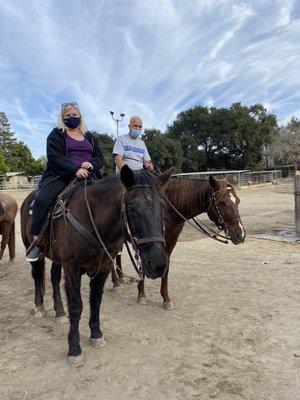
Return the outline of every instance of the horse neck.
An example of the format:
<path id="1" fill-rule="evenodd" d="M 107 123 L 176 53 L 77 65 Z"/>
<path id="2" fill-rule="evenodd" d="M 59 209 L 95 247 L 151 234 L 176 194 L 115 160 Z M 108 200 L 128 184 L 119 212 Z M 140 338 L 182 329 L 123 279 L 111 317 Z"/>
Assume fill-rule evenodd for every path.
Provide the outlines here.
<path id="1" fill-rule="evenodd" d="M 122 222 L 121 217 L 121 209 L 123 194 L 123 187 L 118 181 L 114 184 L 109 187 L 106 186 L 104 181 L 103 181 L 93 188 L 91 195 L 92 197 L 91 207 L 95 220 L 96 225 L 103 233 L 106 232 L 110 233 L 120 231 L 122 231 L 121 227 Z"/>
<path id="2" fill-rule="evenodd" d="M 187 219 L 192 218 L 208 210 L 210 196 L 211 194 L 211 187 L 208 181 L 199 180 L 193 179 L 187 179 L 176 178 L 172 179 L 166 191 L 167 196 L 170 201 L 175 208 Z"/>

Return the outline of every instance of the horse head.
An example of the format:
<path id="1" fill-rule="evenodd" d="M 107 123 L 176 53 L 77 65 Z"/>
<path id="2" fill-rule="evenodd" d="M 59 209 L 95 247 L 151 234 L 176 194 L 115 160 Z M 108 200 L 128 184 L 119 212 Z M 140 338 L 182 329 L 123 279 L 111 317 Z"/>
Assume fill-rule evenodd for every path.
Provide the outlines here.
<path id="1" fill-rule="evenodd" d="M 172 170 L 155 177 L 144 171 L 133 171 L 126 165 L 122 167 L 120 174 L 121 180 L 125 188 L 124 200 L 125 208 L 125 213 L 129 230 L 139 251 L 142 261 L 143 271 L 147 277 L 154 279 L 163 276 L 168 266 L 168 258 L 165 251 L 164 222 L 164 214 L 165 204 L 161 193 L 162 187 L 166 185 L 171 175 Z"/>
<path id="2" fill-rule="evenodd" d="M 240 200 L 234 188 L 234 180 L 232 176 L 227 177 L 226 179 L 218 180 L 211 175 L 210 174 L 209 181 L 212 188 L 209 207 L 207 213 L 210 219 L 221 229 L 227 233 L 234 244 L 239 244 L 245 241 L 246 234 L 239 213 L 238 207 Z"/>

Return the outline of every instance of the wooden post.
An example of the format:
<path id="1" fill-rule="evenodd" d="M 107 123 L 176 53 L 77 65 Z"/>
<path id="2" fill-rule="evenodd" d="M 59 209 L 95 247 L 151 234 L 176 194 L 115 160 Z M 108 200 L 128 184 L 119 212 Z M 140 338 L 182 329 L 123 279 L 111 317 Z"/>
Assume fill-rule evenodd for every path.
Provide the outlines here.
<path id="1" fill-rule="evenodd" d="M 295 169 L 295 184 L 294 188 L 295 188 L 294 192 L 295 200 L 295 223 L 296 237 L 299 238 L 300 238 L 300 166 L 298 165 L 297 167 L 299 168 Z"/>

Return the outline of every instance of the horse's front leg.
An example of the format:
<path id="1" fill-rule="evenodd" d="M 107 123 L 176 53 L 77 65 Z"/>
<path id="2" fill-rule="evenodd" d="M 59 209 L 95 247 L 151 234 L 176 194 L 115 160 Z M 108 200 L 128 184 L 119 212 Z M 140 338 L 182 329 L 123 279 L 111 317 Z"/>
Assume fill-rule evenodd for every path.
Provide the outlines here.
<path id="1" fill-rule="evenodd" d="M 103 273 L 99 272 L 96 277 L 90 279 L 90 317 L 89 324 L 91 332 L 90 342 L 93 347 L 104 347 L 105 343 L 100 326 L 100 307 L 102 299 L 104 285 L 107 278 L 109 274 L 109 270 Z"/>
<path id="2" fill-rule="evenodd" d="M 137 285 L 138 291 L 137 303 L 142 305 L 146 305 L 147 303 L 146 297 L 144 289 L 145 287 L 144 280 L 140 280 Z"/>
<path id="3" fill-rule="evenodd" d="M 168 282 L 169 264 L 168 267 L 165 273 L 165 274 L 161 280 L 161 288 L 160 292 L 163 299 L 163 306 L 166 310 L 170 310 L 174 308 L 173 302 L 172 301 L 169 296 L 168 291 Z"/>
<path id="4" fill-rule="evenodd" d="M 118 267 L 117 271 L 116 271 L 118 276 L 119 282 L 120 283 L 125 283 L 124 275 L 122 270 L 121 253 L 122 255 L 121 251 L 116 257 L 116 263 Z"/>
<path id="5" fill-rule="evenodd" d="M 53 291 L 54 309 L 56 314 L 56 318 L 60 318 L 65 316 L 65 312 L 61 297 L 60 287 L 61 275 L 61 265 L 53 263 L 52 262 L 51 273 L 51 279 Z"/>
<path id="6" fill-rule="evenodd" d="M 120 284 L 118 276 L 116 272 L 116 270 L 113 264 L 111 270 L 111 275 L 113 286 L 113 288 L 116 288 L 120 286 Z"/>
<path id="7" fill-rule="evenodd" d="M 68 342 L 69 346 L 68 355 L 69 362 L 72 366 L 77 367 L 82 366 L 84 362 L 80 345 L 79 324 L 83 307 L 82 302 L 80 289 L 81 287 L 81 276 L 79 272 L 73 264 L 71 267 L 69 263 L 67 267 L 64 266 L 65 272 L 65 286 L 68 303 L 69 319 L 70 323 L 70 327 L 68 337 Z"/>

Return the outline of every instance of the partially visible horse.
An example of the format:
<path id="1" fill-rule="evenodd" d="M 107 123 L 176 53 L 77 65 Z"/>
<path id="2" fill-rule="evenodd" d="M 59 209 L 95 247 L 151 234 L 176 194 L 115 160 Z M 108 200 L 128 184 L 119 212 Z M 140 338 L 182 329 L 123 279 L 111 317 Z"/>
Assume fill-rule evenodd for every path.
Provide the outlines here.
<path id="1" fill-rule="evenodd" d="M 121 170 L 120 176 L 111 177 L 77 190 L 73 195 L 68 205 L 71 214 L 97 238 L 102 238 L 110 255 L 114 258 L 122 247 L 127 225 L 132 235 L 136 238 L 145 275 L 151 278 L 162 277 L 166 270 L 168 261 L 165 251 L 164 228 L 164 202 L 161 192 L 161 185 L 165 185 L 171 174 L 163 174 L 156 179 L 144 172 L 133 172 L 128 166 L 124 166 Z M 68 303 L 70 326 L 68 338 L 69 347 L 68 354 L 70 363 L 75 366 L 82 365 L 82 361 L 79 332 L 79 323 L 82 311 L 82 303 L 80 290 L 81 282 L 81 277 L 85 272 L 90 278 L 90 317 L 89 324 L 91 332 L 90 339 L 91 343 L 94 347 L 103 345 L 103 338 L 100 326 L 99 314 L 104 284 L 112 266 L 112 261 L 104 251 L 102 245 L 96 246 L 82 236 L 70 223 L 66 223 L 62 217 L 53 221 L 52 247 L 47 250 L 46 256 L 52 260 L 51 278 L 53 286 L 54 307 L 57 318 L 65 314 L 61 299 L 59 285 L 61 274 L 61 266 L 64 270 L 65 286 Z M 35 284 L 35 304 L 38 310 L 43 311 L 44 277 L 44 260 L 32 262 L 32 274 Z M 33 238 L 29 235 L 30 219 L 28 212 L 33 196 L 29 195 L 22 204 L 21 211 L 21 221 L 22 239 L 27 249 Z M 88 212 L 89 203 L 92 216 Z"/>
<path id="2" fill-rule="evenodd" d="M 240 201 L 234 188 L 234 182 L 232 177 L 228 177 L 227 179 L 217 180 L 211 175 L 208 180 L 200 180 L 188 178 L 172 178 L 167 185 L 165 191 L 167 198 L 170 202 L 186 220 L 188 220 L 202 213 L 206 212 L 209 216 L 210 220 L 214 222 L 219 229 L 225 230 L 234 244 L 239 244 L 245 241 L 246 234 L 240 218 L 238 207 Z M 166 248 L 167 255 L 170 257 L 186 221 L 167 203 L 167 210 L 165 214 L 165 226 Z M 173 309 L 173 304 L 168 293 L 168 269 L 161 281 L 161 295 L 163 299 L 163 305 L 165 309 Z M 120 270 L 116 271 L 112 269 L 112 279 L 114 286 L 119 286 L 119 281 L 123 280 L 121 261 L 121 255 L 119 254 L 116 259 L 117 264 Z M 146 304 L 146 297 L 144 289 L 145 282 L 141 280 L 138 284 L 138 294 L 137 301 L 141 304 Z"/>
<path id="3" fill-rule="evenodd" d="M 0 252 L 0 261 L 2 260 L 3 254 L 6 246 L 8 243 L 9 253 L 9 261 L 13 263 L 15 256 L 15 218 L 17 213 L 18 207 L 16 201 L 10 196 L 0 191 L 0 233 L 2 237 Z"/>

